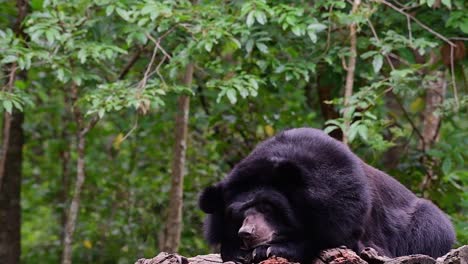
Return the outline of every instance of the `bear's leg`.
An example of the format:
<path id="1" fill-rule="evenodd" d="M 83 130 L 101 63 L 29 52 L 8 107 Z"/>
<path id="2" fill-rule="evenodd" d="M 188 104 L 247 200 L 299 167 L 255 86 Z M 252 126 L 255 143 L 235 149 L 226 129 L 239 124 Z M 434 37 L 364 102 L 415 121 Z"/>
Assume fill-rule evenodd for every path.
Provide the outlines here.
<path id="1" fill-rule="evenodd" d="M 290 261 L 294 261 L 303 262 L 306 258 L 305 242 L 299 242 L 293 241 L 295 242 L 287 242 L 277 243 L 266 245 L 262 245 L 254 249 L 252 253 L 253 262 L 257 263 L 270 257 L 274 256 L 278 257 L 282 257 Z"/>
<path id="2" fill-rule="evenodd" d="M 419 199 L 415 203 L 410 222 L 405 230 L 402 230 L 402 234 L 407 236 L 406 242 L 397 251 L 397 255 L 420 254 L 424 254 L 433 257 L 438 257 L 447 253 L 451 248 L 455 240 L 455 234 L 452 226 L 448 218 L 434 205 L 429 200 Z"/>
<path id="3" fill-rule="evenodd" d="M 249 263 L 251 260 L 251 250 L 249 251 L 241 249 L 240 250 L 240 246 L 236 243 L 228 242 L 223 242 L 225 243 L 221 243 L 221 257 L 223 261 L 223 262 L 232 261 L 238 263 Z"/>

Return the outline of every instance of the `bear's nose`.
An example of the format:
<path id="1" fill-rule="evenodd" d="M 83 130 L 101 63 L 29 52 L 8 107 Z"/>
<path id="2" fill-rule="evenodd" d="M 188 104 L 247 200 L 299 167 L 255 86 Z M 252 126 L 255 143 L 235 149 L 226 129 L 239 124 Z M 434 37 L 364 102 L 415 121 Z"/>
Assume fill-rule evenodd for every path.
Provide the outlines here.
<path id="1" fill-rule="evenodd" d="M 254 229 L 250 227 L 241 227 L 238 232 L 238 236 L 243 239 L 247 239 L 252 238 L 254 233 Z"/>

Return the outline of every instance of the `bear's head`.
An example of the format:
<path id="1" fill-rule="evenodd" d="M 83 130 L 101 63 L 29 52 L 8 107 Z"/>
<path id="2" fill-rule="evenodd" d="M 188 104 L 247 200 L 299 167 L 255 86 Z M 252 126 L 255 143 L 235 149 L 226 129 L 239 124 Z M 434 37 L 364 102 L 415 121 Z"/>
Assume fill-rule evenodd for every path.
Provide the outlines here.
<path id="1" fill-rule="evenodd" d="M 272 187 L 263 187 L 251 189 L 238 193 L 233 196 L 226 196 L 224 191 L 225 186 L 219 184 L 206 188 L 201 194 L 199 200 L 200 208 L 206 213 L 220 217 L 223 223 L 225 236 L 231 239 L 235 238 L 239 240 L 243 249 L 250 249 L 286 238 L 290 238 L 295 236 L 301 232 L 301 223 L 297 222 L 298 217 L 296 217 L 295 212 L 285 194 Z"/>

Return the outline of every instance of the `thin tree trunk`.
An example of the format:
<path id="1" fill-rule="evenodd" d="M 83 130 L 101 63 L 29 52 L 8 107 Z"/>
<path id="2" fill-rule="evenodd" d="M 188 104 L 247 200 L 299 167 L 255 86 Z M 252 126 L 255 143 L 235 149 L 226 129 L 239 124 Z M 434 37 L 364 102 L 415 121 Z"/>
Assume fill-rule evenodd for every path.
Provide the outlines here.
<path id="1" fill-rule="evenodd" d="M 61 170 L 62 176 L 61 183 L 61 187 L 59 195 L 59 202 L 62 206 L 60 212 L 60 223 L 62 228 L 61 233 L 61 248 L 64 248 L 65 233 L 67 216 L 67 211 L 69 198 L 70 184 L 70 161 L 71 157 L 70 148 L 70 136 L 67 126 L 71 121 L 69 119 L 71 114 L 68 108 L 67 109 L 62 117 L 62 121 L 63 129 L 61 133 L 61 138 L 64 146 L 60 153 L 60 158 L 62 167 Z M 66 91 L 64 93 L 64 100 L 66 106 L 70 105 L 69 98 Z"/>
<path id="2" fill-rule="evenodd" d="M 179 246 L 182 227 L 183 188 L 183 181 L 185 169 L 185 158 L 187 145 L 188 121 L 190 97 L 187 95 L 181 95 L 178 99 L 178 108 L 176 118 L 174 156 L 172 166 L 172 178 L 170 194 L 169 209 L 166 221 L 165 229 L 162 236 L 160 250 L 167 252 L 176 252 Z M 184 83 L 187 87 L 191 87 L 193 76 L 193 64 L 191 63 L 186 66 L 184 79 Z"/>
<path id="3" fill-rule="evenodd" d="M 317 76 L 316 84 L 320 107 L 323 119 L 324 119 L 324 123 L 329 120 L 339 118 L 339 113 L 337 112 L 332 104 L 328 104 L 325 102 L 333 99 L 332 92 L 335 86 L 336 80 L 330 81 L 330 75 L 328 72 L 331 70 L 326 66 L 319 66 L 319 73 Z M 336 129 L 329 133 L 329 135 L 338 140 L 342 141 L 343 135 L 343 131 L 339 130 L 340 129 Z"/>
<path id="4" fill-rule="evenodd" d="M 77 125 L 77 132 L 76 136 L 77 144 L 76 148 L 77 156 L 76 166 L 77 170 L 75 186 L 73 195 L 69 210 L 68 211 L 64 236 L 64 243 L 61 264 L 72 264 L 72 249 L 73 235 L 76 227 L 77 217 L 78 217 L 81 195 L 85 178 L 85 150 L 86 142 L 85 138 L 90 129 L 96 124 L 98 120 L 97 118 L 93 120 L 86 126 L 84 124 L 84 117 L 80 110 L 76 104 L 78 97 L 78 88 L 76 84 L 72 82 L 71 87 L 71 92 L 73 112 L 75 117 L 75 121 Z"/>
<path id="5" fill-rule="evenodd" d="M 343 143 L 348 145 L 348 135 L 352 117 L 350 116 L 349 109 L 350 111 L 349 104 L 353 91 L 353 88 L 355 71 L 357 52 L 357 43 L 356 30 L 357 26 L 355 22 L 350 23 L 350 56 L 349 60 L 347 64 L 347 72 L 345 88 L 344 101 L 344 111 L 343 115 L 344 117 L 344 121 L 345 131 L 343 131 Z M 352 10 L 351 12 L 352 14 L 356 13 L 361 1 L 359 0 L 354 0 Z"/>
<path id="6" fill-rule="evenodd" d="M 7 264 L 15 264 L 20 262 L 21 248 L 21 237 L 20 233 L 21 223 L 21 205 L 20 207 L 21 191 L 22 165 L 24 138 L 23 124 L 24 120 L 24 114 L 13 108 L 12 114 L 5 111 L 3 119 L 2 152 L 0 159 L 0 262 Z M 18 11 L 18 15 L 13 28 L 17 37 L 26 38 L 22 26 L 24 20 L 28 12 L 28 2 L 23 0 L 17 0 L 16 4 Z M 8 73 L 9 77 L 6 85 L 7 91 L 12 91 L 16 79 L 26 80 L 27 76 L 26 71 L 21 71 L 16 75 L 17 66 L 14 62 L 10 68 Z"/>
<path id="7" fill-rule="evenodd" d="M 0 193 L 2 190 L 3 180 L 5 176 L 7 154 L 8 152 L 10 141 L 11 127 L 12 117 L 12 113 L 8 113 L 7 111 L 4 111 L 3 118 L 3 130 L 1 147 L 0 166 Z M 10 66 L 9 71 L 7 70 L 5 71 L 8 76 L 8 81 L 5 86 L 7 92 L 12 92 L 15 81 L 17 77 L 16 75 L 17 71 L 17 64 L 13 62 Z"/>
<path id="8" fill-rule="evenodd" d="M 445 96 L 447 86 L 447 82 L 443 71 L 437 71 L 433 73 L 435 79 L 427 82 L 427 86 L 425 102 L 425 108 L 423 114 L 423 123 L 422 138 L 420 142 L 420 149 L 425 152 L 431 148 L 439 139 L 439 132 L 442 120 L 440 116 L 436 115 L 435 112 L 439 106 L 443 103 Z M 425 155 L 422 160 L 426 168 L 426 174 L 421 185 L 421 190 L 423 191 L 429 188 L 436 176 L 433 169 L 435 165 L 436 161 Z"/>
<path id="9" fill-rule="evenodd" d="M 397 144 L 389 148 L 383 153 L 381 161 L 384 168 L 388 171 L 395 169 L 399 164 L 402 159 L 400 158 L 405 154 L 405 150 L 407 147 L 407 143 L 400 139 Z M 404 114 L 393 93 L 390 92 L 385 94 L 383 99 L 385 100 L 385 107 L 391 112 L 393 116 L 399 117 L 404 116 Z M 391 138 L 384 138 L 387 139 L 391 140 Z"/>
<path id="10" fill-rule="evenodd" d="M 8 147 L 1 157 L 5 159 L 5 167 L 3 181 L 3 186 L 0 192 L 0 257 L 1 263 L 10 264 L 14 264 L 19 263 L 21 250 L 20 241 L 20 234 L 21 212 L 20 202 L 22 165 L 22 156 L 23 158 L 22 148 L 24 144 L 24 137 L 22 125 L 24 118 L 23 113 L 14 110 L 9 119 L 10 125 L 10 135 Z"/>
<path id="11" fill-rule="evenodd" d="M 3 128 L 2 141 L 2 145 L 0 163 L 0 193 L 2 190 L 3 183 L 3 179 L 5 176 L 5 167 L 7 154 L 10 142 L 11 120 L 12 119 L 11 114 L 5 111 L 3 115 Z"/>

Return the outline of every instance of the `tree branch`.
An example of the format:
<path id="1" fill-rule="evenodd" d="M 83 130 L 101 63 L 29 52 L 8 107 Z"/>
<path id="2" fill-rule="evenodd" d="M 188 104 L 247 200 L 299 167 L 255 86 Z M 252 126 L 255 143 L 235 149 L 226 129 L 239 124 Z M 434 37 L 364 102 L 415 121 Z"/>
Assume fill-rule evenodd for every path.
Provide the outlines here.
<path id="1" fill-rule="evenodd" d="M 391 3 L 388 2 L 384 0 L 374 0 L 378 3 L 382 3 L 411 19 L 423 28 L 440 39 L 447 43 L 452 47 L 456 47 L 456 45 L 451 41 L 447 38 L 432 29 L 431 28 L 420 21 L 412 15 L 406 12 L 402 9 L 397 7 Z"/>
<path id="2" fill-rule="evenodd" d="M 137 62 L 141 55 L 145 47 L 139 46 L 138 50 L 136 51 L 125 66 L 121 73 L 119 74 L 118 79 L 121 80 L 125 77 L 136 62 Z"/>
<path id="3" fill-rule="evenodd" d="M 346 67 L 347 69 L 347 74 L 345 87 L 344 104 L 344 111 L 343 113 L 345 130 L 343 134 L 343 143 L 348 145 L 348 139 L 347 134 L 349 130 L 351 122 L 351 117 L 348 116 L 350 109 L 349 105 L 351 96 L 352 96 L 353 90 L 354 79 L 356 62 L 357 52 L 357 39 L 356 35 L 357 27 L 356 22 L 352 22 L 350 25 L 350 49 L 351 53 Z M 351 13 L 356 14 L 359 6 L 361 2 L 360 0 L 354 0 L 352 9 Z"/>

